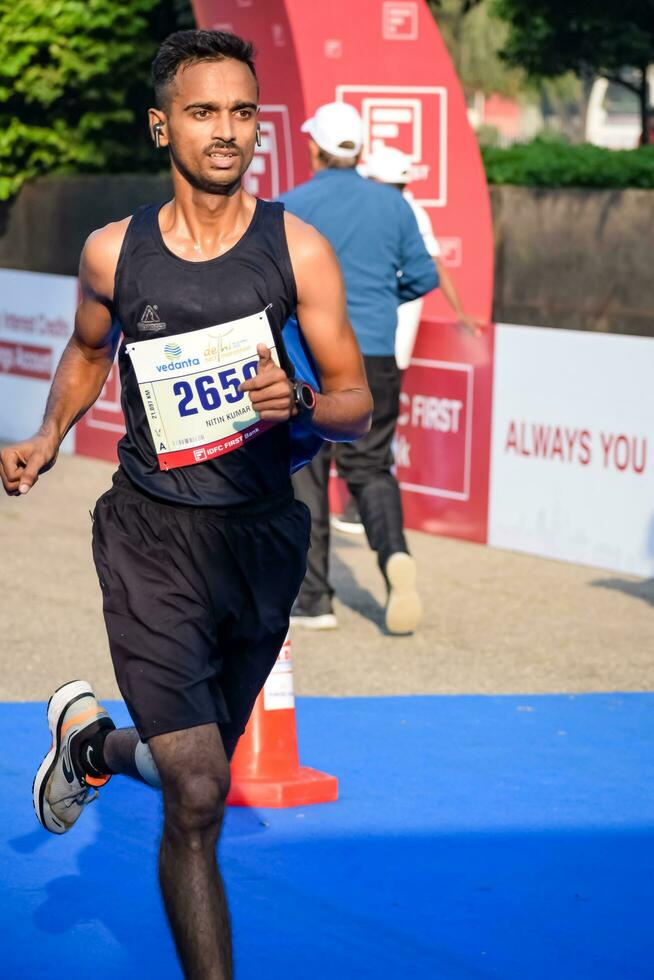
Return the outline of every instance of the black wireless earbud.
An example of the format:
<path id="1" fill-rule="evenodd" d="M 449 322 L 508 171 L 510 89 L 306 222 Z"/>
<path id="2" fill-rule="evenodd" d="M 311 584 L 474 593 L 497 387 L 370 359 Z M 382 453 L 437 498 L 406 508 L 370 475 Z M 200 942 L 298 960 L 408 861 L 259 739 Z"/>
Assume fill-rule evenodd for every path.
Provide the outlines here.
<path id="1" fill-rule="evenodd" d="M 256 145 L 260 148 L 262 144 L 261 137 L 261 133 L 260 124 L 257 124 L 256 131 Z"/>
<path id="2" fill-rule="evenodd" d="M 163 129 L 164 124 L 161 122 L 157 122 L 152 129 L 152 134 L 155 146 L 159 150 L 161 147 L 161 133 Z"/>

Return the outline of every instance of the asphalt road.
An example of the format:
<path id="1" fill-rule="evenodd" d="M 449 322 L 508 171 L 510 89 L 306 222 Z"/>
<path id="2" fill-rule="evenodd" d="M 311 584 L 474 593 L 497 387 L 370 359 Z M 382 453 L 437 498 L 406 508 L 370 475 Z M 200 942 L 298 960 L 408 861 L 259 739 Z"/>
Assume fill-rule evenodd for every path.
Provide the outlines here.
<path id="1" fill-rule="evenodd" d="M 373 556 L 363 539 L 334 534 L 333 578 L 337 593 L 338 631 L 317 633 L 296 629 L 292 636 L 296 693 L 339 696 L 444 693 L 514 693 L 653 690 L 652 627 L 654 616 L 654 582 L 589 568 L 550 561 L 413 532 L 408 537 L 420 569 L 420 588 L 427 612 L 420 631 L 413 637 L 390 637 L 383 632 L 383 585 Z M 41 700 L 67 679 L 81 677 L 91 681 L 100 697 L 118 697 L 108 652 L 101 612 L 100 594 L 90 554 L 90 508 L 110 483 L 111 465 L 76 457 L 61 457 L 55 469 L 44 476 L 27 498 L 0 498 L 0 664 L 0 700 Z"/>

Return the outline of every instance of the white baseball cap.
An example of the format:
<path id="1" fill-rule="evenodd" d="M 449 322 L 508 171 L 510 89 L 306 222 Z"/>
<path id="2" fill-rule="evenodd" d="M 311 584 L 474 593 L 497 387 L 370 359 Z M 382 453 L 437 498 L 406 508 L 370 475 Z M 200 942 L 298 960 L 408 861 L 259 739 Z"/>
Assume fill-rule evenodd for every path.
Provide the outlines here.
<path id="1" fill-rule="evenodd" d="M 302 125 L 301 131 L 309 134 L 319 147 L 335 157 L 346 158 L 358 155 L 363 145 L 363 123 L 358 111 L 351 105 L 341 102 L 333 102 L 321 106 L 316 110 L 315 114 Z M 343 147 L 342 143 L 351 143 L 350 147 Z"/>
<path id="2" fill-rule="evenodd" d="M 383 183 L 396 184 L 408 184 L 412 178 L 412 167 L 410 158 L 397 148 L 386 146 L 380 146 L 373 151 L 364 164 L 365 175 Z"/>

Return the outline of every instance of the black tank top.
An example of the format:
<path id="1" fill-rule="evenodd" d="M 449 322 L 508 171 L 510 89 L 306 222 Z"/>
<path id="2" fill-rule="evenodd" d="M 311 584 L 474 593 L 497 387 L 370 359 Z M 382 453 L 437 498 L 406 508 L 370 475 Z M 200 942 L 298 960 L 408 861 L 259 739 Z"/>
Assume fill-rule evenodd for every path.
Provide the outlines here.
<path id="1" fill-rule="evenodd" d="M 126 434 L 117 445 L 120 463 L 129 480 L 146 494 L 171 503 L 218 507 L 242 505 L 260 497 L 284 492 L 290 485 L 290 444 L 288 423 L 280 423 L 236 450 L 209 461 L 165 471 L 159 467 L 135 373 L 126 350 L 126 342 L 173 336 L 268 310 L 268 318 L 279 349 L 283 325 L 296 308 L 295 283 L 286 241 L 282 204 L 257 200 L 252 220 L 242 238 L 227 252 L 212 260 L 193 262 L 178 257 L 166 247 L 157 221 L 161 205 L 147 205 L 136 210 L 127 229 L 116 270 L 114 303 L 116 315 L 124 336 L 118 353 Z"/>

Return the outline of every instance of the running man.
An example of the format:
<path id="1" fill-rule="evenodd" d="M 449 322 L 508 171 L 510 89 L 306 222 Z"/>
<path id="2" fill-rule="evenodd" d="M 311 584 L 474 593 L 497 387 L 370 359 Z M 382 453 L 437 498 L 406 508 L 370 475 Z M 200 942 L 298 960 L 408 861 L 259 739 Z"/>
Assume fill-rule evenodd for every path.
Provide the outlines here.
<path id="1" fill-rule="evenodd" d="M 73 334 L 59 364 L 38 434 L 1 452 L 0 474 L 7 494 L 24 495 L 54 463 L 64 435 L 100 395 L 122 333 L 119 355 L 126 434 L 118 446 L 120 464 L 111 489 L 100 498 L 94 512 L 93 545 L 113 665 L 135 727 L 117 730 L 85 681 L 72 681 L 54 693 L 47 710 L 53 744 L 35 778 L 34 803 L 40 823 L 55 834 L 69 831 L 101 785 L 118 772 L 162 788 L 165 809 L 158 870 L 163 899 L 185 977 L 197 980 L 223 980 L 233 975 L 228 909 L 215 853 L 230 779 L 229 760 L 287 632 L 290 610 L 304 576 L 310 524 L 307 508 L 295 500 L 291 488 L 289 418 L 299 413 L 324 439 L 356 439 L 369 429 L 372 404 L 358 347 L 347 317 L 344 289 L 337 260 L 324 238 L 278 205 L 254 199 L 240 185 L 258 140 L 258 90 L 251 45 L 230 33 L 183 30 L 165 40 L 152 64 L 156 106 L 148 112 L 153 141 L 170 155 L 175 197 L 163 206 L 146 206 L 89 236 L 80 265 L 81 300 Z M 286 319 L 296 310 L 320 373 L 322 394 L 291 380 L 274 358 L 284 358 L 280 335 Z"/>

